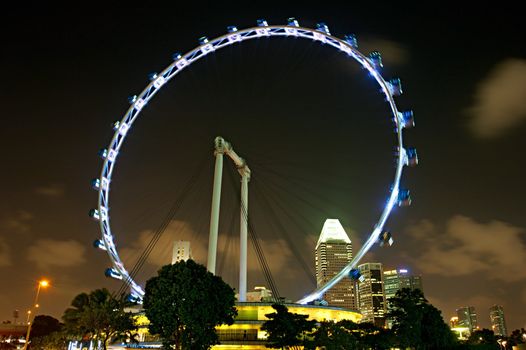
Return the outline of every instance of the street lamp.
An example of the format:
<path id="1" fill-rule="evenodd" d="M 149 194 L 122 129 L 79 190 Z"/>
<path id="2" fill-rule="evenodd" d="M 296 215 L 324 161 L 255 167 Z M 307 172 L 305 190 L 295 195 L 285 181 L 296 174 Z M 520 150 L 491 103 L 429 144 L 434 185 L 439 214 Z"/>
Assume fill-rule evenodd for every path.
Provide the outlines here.
<path id="1" fill-rule="evenodd" d="M 49 281 L 45 280 L 40 280 L 38 283 L 37 291 L 36 293 L 34 302 L 32 306 L 32 309 L 35 309 L 39 307 L 38 300 L 39 295 L 40 291 L 41 288 L 45 288 L 49 286 Z M 30 319 L 31 309 L 28 311 L 28 318 L 27 327 L 28 327 L 26 335 L 25 343 L 23 349 L 23 350 L 27 350 L 29 339 L 32 324 L 33 323 L 28 320 Z"/>

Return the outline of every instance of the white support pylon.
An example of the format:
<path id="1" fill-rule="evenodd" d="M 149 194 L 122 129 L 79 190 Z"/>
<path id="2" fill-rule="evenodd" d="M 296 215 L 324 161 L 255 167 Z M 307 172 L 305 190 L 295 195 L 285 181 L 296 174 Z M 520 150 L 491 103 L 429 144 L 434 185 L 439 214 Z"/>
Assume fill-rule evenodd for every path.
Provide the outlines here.
<path id="1" fill-rule="evenodd" d="M 248 215 L 248 183 L 250 179 L 251 172 L 244 159 L 238 156 L 233 149 L 230 143 L 226 142 L 222 137 L 218 136 L 215 140 L 215 152 L 216 160 L 214 178 L 214 183 L 212 201 L 208 255 L 208 270 L 215 274 L 217 250 L 218 230 L 221 189 L 223 161 L 223 155 L 225 154 L 231 158 L 235 164 L 241 176 L 241 195 L 240 224 L 240 260 L 239 283 L 239 296 L 238 300 L 242 302 L 246 301 L 247 285 L 247 269 Z"/>
<path id="2" fill-rule="evenodd" d="M 240 260 L 239 283 L 239 296 L 238 301 L 242 302 L 246 302 L 247 284 L 247 243 L 248 221 L 248 182 L 250 179 L 250 171 L 246 164 L 241 168 L 237 168 L 241 175 L 241 201 L 240 234 Z"/>
<path id="3" fill-rule="evenodd" d="M 212 200 L 210 224 L 209 243 L 208 251 L 207 268 L 209 272 L 215 275 L 217 250 L 218 231 L 220 204 L 223 162 L 224 146 L 224 140 L 220 137 L 216 137 L 215 142 L 215 149 L 214 153 L 216 158 L 214 176 L 213 193 Z"/>

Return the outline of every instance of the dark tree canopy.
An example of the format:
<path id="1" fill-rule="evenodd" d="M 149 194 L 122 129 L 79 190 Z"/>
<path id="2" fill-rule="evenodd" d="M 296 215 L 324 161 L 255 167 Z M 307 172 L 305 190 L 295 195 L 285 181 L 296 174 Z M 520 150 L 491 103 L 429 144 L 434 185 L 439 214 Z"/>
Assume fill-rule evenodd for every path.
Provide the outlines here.
<path id="1" fill-rule="evenodd" d="M 271 306 L 277 311 L 273 313 L 264 315 L 269 319 L 260 328 L 268 333 L 268 337 L 266 346 L 272 348 L 282 348 L 298 346 L 304 342 L 304 336 L 315 328 L 316 322 L 307 320 L 308 315 L 297 314 L 289 312 L 286 306 L 279 304 L 275 304 Z"/>
<path id="2" fill-rule="evenodd" d="M 29 350 L 63 350 L 67 348 L 68 343 L 71 339 L 66 332 L 62 331 L 55 331 L 45 336 L 32 338 L 30 343 Z"/>
<path id="3" fill-rule="evenodd" d="M 467 342 L 469 345 L 476 346 L 476 349 L 487 350 L 495 349 L 496 350 L 500 348 L 500 347 L 497 341 L 497 338 L 492 330 L 484 328 L 477 330 L 473 331 L 469 337 Z"/>
<path id="4" fill-rule="evenodd" d="M 526 329 L 522 328 L 520 329 L 516 329 L 512 331 L 509 337 L 509 341 L 510 345 L 515 346 L 517 345 L 526 343 Z"/>
<path id="5" fill-rule="evenodd" d="M 122 298 L 116 298 L 106 289 L 97 289 L 88 294 L 82 293 L 76 296 L 71 303 L 71 307 L 66 310 L 63 317 L 65 328 L 68 333 L 80 337 L 89 337 L 96 340 L 101 340 L 105 350 L 109 342 L 124 337 L 129 337 L 133 338 L 133 332 L 137 329 L 131 312 L 126 312 L 125 307 L 131 305 Z"/>
<path id="6" fill-rule="evenodd" d="M 219 277 L 208 272 L 205 267 L 191 260 L 164 266 L 158 271 L 158 275 L 147 281 L 143 306 L 147 317 L 150 323 L 149 328 L 150 333 L 160 335 L 166 348 L 187 349 L 207 349 L 218 342 L 218 337 L 215 331 L 215 327 L 222 324 L 233 324 L 236 315 L 234 290 Z"/>
<path id="7" fill-rule="evenodd" d="M 343 320 L 336 323 L 328 321 L 320 322 L 318 328 L 308 337 L 311 339 L 306 346 L 306 349 L 344 350 L 365 349 L 388 349 L 392 348 L 393 340 L 392 335 L 390 330 L 385 329 L 378 327 L 371 323 L 355 323 L 350 320 Z"/>
<path id="8" fill-rule="evenodd" d="M 65 348 L 66 344 L 66 334 L 62 330 L 64 325 L 56 318 L 46 315 L 37 315 L 34 320 L 31 326 L 30 349 L 33 350 L 52 350 Z"/>
<path id="9" fill-rule="evenodd" d="M 392 321 L 393 325 L 392 329 L 396 337 L 396 341 L 399 346 L 403 348 L 430 349 L 447 349 L 456 346 L 456 339 L 454 335 L 442 318 L 441 312 L 429 303 L 419 289 L 412 290 L 408 288 L 403 288 L 396 293 L 395 297 L 389 299 L 389 311 L 387 317 Z"/>
<path id="10" fill-rule="evenodd" d="M 306 349 L 312 350 L 320 348 L 323 348 L 327 350 L 351 350 L 358 349 L 358 340 L 352 330 L 357 325 L 351 322 L 347 324 L 337 323 L 329 321 L 321 321 L 315 331 L 311 334 L 310 339 L 306 345 Z"/>
<path id="11" fill-rule="evenodd" d="M 426 347 L 428 349 L 442 349 L 454 346 L 458 342 L 454 334 L 446 323 L 444 322 L 440 311 L 431 304 L 425 304 L 423 308 L 423 312 L 421 332 L 421 338 L 422 342 Z"/>
<path id="12" fill-rule="evenodd" d="M 37 315 L 34 320 L 31 326 L 31 338 L 35 338 L 42 337 L 46 336 L 54 332 L 62 330 L 62 325 L 59 320 L 51 316 L 45 315 Z"/>
<path id="13" fill-rule="evenodd" d="M 373 349 L 377 350 L 384 349 L 391 349 L 394 342 L 393 331 L 379 327 L 372 323 L 362 323 L 356 324 L 351 321 L 344 320 L 338 323 L 341 324 L 346 328 L 353 329 L 358 339 L 359 346 L 358 349 Z"/>

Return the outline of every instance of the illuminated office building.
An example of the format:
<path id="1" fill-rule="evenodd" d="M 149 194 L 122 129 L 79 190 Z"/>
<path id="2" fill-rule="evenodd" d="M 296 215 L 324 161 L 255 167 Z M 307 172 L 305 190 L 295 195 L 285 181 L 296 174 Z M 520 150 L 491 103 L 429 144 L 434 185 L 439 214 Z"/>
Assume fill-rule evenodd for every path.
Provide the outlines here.
<path id="1" fill-rule="evenodd" d="M 475 308 L 471 306 L 466 306 L 468 307 L 462 307 L 456 310 L 458 319 L 458 326 L 460 327 L 464 327 L 468 328 L 471 334 L 474 330 L 478 329 L 477 316 L 475 310 Z"/>
<path id="2" fill-rule="evenodd" d="M 495 335 L 504 337 L 507 336 L 507 330 L 502 306 L 498 305 L 495 305 L 490 308 L 490 317 L 492 328 L 493 331 Z"/>
<path id="3" fill-rule="evenodd" d="M 363 315 L 362 322 L 371 322 L 378 326 L 383 327 L 385 326 L 386 309 L 386 302 L 383 278 L 383 271 L 381 263 L 365 263 L 358 266 L 358 269 L 364 280 L 358 283 L 358 306 L 359 312 Z"/>
<path id="4" fill-rule="evenodd" d="M 410 274 L 407 269 L 397 269 L 393 270 L 388 270 L 383 272 L 385 295 L 387 300 L 395 296 L 397 291 L 403 288 L 408 288 L 412 290 L 420 289 L 423 294 L 423 289 L 422 280 L 421 276 L 415 275 Z"/>
<path id="5" fill-rule="evenodd" d="M 324 285 L 345 267 L 352 260 L 352 243 L 338 219 L 327 219 L 324 224 L 318 241 L 316 246 L 315 255 L 316 278 L 318 287 Z M 329 306 L 340 307 L 355 310 L 357 309 L 354 282 L 351 278 L 344 278 L 328 291 L 324 294 L 323 299 L 327 302 Z"/>

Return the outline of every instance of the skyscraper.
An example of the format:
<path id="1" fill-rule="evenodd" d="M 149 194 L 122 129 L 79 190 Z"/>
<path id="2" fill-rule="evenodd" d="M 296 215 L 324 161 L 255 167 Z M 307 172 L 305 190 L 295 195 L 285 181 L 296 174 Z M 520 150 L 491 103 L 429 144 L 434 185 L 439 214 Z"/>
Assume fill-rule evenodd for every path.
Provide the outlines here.
<path id="1" fill-rule="evenodd" d="M 323 285 L 343 269 L 352 260 L 352 243 L 338 219 L 327 219 L 324 224 L 318 241 L 316 246 L 315 257 L 317 286 L 319 287 Z M 342 307 L 355 310 L 357 309 L 354 287 L 354 281 L 349 278 L 345 278 L 338 282 L 335 286 L 325 293 L 324 298 L 330 306 Z"/>
<path id="2" fill-rule="evenodd" d="M 493 331 L 495 335 L 500 336 L 507 336 L 507 330 L 502 306 L 498 305 L 494 305 L 489 309 L 490 311 L 490 317 L 492 328 Z"/>
<path id="3" fill-rule="evenodd" d="M 408 269 L 398 269 L 396 270 L 388 270 L 383 272 L 386 299 L 388 300 L 393 297 L 394 297 L 397 291 L 403 288 L 408 288 L 412 290 L 418 289 L 423 292 L 422 280 L 421 276 L 409 274 Z"/>
<path id="4" fill-rule="evenodd" d="M 462 307 L 456 310 L 458 319 L 458 326 L 461 327 L 465 327 L 469 328 L 470 333 L 471 333 L 478 328 L 477 317 L 475 310 L 475 308 L 471 306 L 467 306 L 469 307 Z"/>
<path id="5" fill-rule="evenodd" d="M 381 263 L 365 263 L 358 266 L 359 273 L 364 277 L 364 281 L 358 283 L 358 304 L 360 313 L 363 315 L 361 322 L 371 322 L 378 326 L 383 327 L 385 326 L 386 307 L 386 302 L 383 278 L 383 271 Z"/>
<path id="6" fill-rule="evenodd" d="M 173 251 L 172 258 L 172 264 L 173 264 L 180 261 L 187 261 L 187 260 L 192 258 L 190 243 L 189 241 L 174 241 Z"/>

